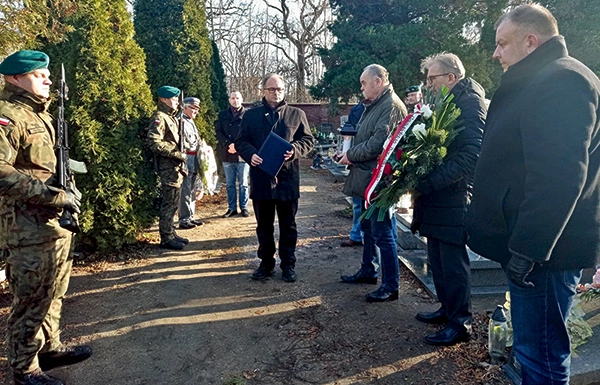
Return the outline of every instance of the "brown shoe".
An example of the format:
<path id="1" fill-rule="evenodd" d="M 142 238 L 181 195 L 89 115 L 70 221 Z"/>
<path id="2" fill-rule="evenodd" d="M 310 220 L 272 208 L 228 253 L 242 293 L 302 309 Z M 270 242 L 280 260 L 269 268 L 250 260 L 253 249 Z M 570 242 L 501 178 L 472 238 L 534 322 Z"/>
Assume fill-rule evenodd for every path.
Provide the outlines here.
<path id="1" fill-rule="evenodd" d="M 343 240 L 340 245 L 342 247 L 350 247 L 363 246 L 363 244 L 362 242 L 358 242 L 351 239 L 345 239 L 347 240 Z"/>

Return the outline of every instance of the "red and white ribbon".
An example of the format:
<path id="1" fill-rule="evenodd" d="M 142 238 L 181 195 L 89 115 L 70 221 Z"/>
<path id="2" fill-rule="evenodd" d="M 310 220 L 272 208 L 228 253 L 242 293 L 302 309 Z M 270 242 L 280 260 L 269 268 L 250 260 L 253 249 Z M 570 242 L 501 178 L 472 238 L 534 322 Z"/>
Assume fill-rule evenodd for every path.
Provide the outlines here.
<path id="1" fill-rule="evenodd" d="M 411 113 L 407 115 L 403 121 L 398 126 L 392 136 L 388 138 L 387 143 L 378 161 L 378 163 L 374 171 L 370 182 L 364 194 L 366 209 L 371 203 L 371 198 L 377 186 L 383 175 L 384 167 L 388 159 L 394 152 L 401 139 L 402 139 L 409 129 L 420 115 L 420 114 Z"/>

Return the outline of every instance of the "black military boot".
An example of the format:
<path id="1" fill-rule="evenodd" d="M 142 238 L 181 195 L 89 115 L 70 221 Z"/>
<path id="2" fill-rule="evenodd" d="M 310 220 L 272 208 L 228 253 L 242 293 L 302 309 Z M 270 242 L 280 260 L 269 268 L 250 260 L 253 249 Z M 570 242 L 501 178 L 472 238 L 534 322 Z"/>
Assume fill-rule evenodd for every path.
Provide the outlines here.
<path id="1" fill-rule="evenodd" d="M 177 240 L 185 245 L 187 245 L 189 242 L 189 240 L 190 239 L 179 236 L 176 232 L 174 232 L 174 236 Z"/>
<path id="2" fill-rule="evenodd" d="M 14 374 L 14 381 L 15 385 L 65 385 L 65 383 L 59 379 L 46 374 L 39 368 L 34 371 L 30 373 L 24 374 Z"/>
<path id="3" fill-rule="evenodd" d="M 182 250 L 185 246 L 185 244 L 178 239 L 174 238 L 164 243 L 161 243 L 160 246 L 162 248 L 174 250 Z"/>
<path id="4" fill-rule="evenodd" d="M 44 372 L 57 367 L 75 364 L 85 360 L 92 355 L 92 347 L 85 345 L 78 345 L 80 346 L 68 347 L 62 346 L 55 350 L 38 354 L 39 364 L 40 367 Z"/>

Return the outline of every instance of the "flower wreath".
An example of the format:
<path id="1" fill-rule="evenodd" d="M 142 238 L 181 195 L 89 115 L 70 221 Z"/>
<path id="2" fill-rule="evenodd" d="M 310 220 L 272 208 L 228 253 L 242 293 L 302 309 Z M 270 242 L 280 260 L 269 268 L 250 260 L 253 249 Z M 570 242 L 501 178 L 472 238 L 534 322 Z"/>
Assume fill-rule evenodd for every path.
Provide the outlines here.
<path id="1" fill-rule="evenodd" d="M 454 97 L 446 86 L 442 87 L 431 104 L 420 104 L 415 107 L 415 112 L 410 114 L 400 123 L 395 131 L 389 136 L 384 144 L 384 149 L 379 158 L 377 166 L 373 171 L 371 180 L 365 192 L 366 209 L 362 217 L 368 219 L 378 210 L 378 221 L 383 220 L 386 214 L 399 200 L 402 195 L 415 190 L 421 178 L 426 176 L 442 163 L 447 154 L 447 148 L 462 128 L 456 128 L 460 114 L 460 110 L 453 101 Z"/>

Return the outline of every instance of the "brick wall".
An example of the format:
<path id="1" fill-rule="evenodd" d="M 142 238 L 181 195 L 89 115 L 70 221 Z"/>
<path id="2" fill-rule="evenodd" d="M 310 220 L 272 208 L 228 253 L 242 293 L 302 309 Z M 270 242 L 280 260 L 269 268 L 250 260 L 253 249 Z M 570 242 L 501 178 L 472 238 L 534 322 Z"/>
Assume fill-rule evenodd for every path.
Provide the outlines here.
<path id="1" fill-rule="evenodd" d="M 329 104 L 309 103 L 290 103 L 289 105 L 302 109 L 306 114 L 310 126 L 319 128 L 321 124 L 331 124 L 334 130 L 340 127 L 340 117 L 348 114 L 350 110 L 355 104 L 341 105 L 336 116 L 329 115 Z M 245 108 L 251 108 L 252 104 L 248 103 L 244 103 Z"/>

